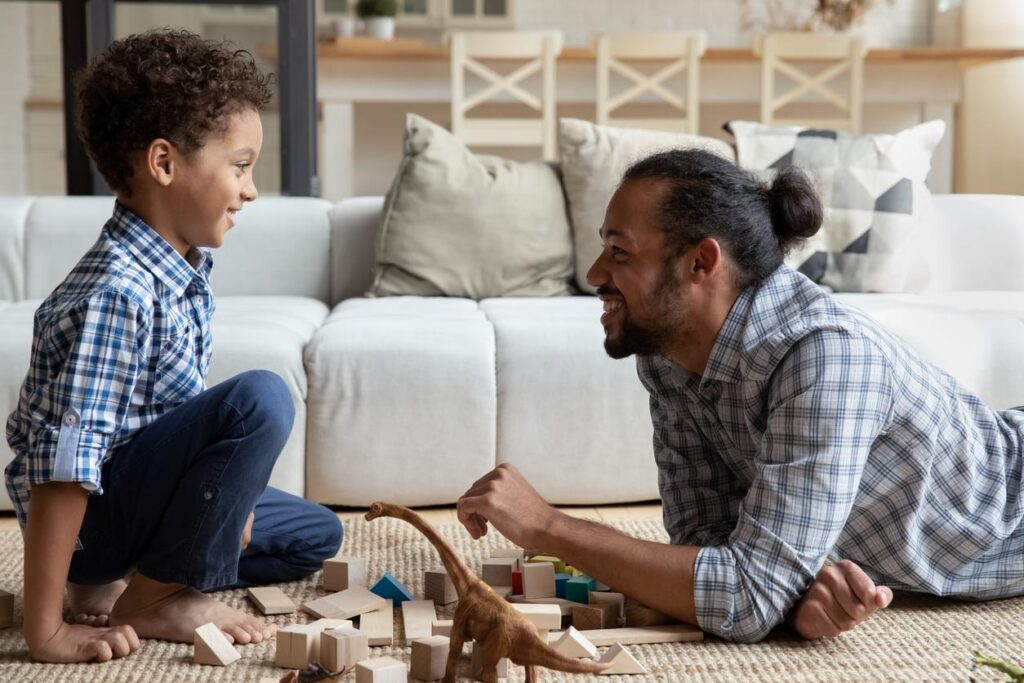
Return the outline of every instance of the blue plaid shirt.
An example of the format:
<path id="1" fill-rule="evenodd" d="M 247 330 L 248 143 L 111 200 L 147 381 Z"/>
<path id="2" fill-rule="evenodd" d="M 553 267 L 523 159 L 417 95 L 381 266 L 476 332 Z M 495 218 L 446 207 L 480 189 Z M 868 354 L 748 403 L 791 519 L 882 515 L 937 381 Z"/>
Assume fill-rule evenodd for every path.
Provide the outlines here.
<path id="1" fill-rule="evenodd" d="M 663 357 L 638 357 L 638 372 L 649 393 L 665 525 L 673 543 L 701 546 L 695 564 L 695 610 L 701 629 L 731 640 L 751 642 L 765 637 L 807 589 L 826 559 L 848 559 L 860 565 L 874 581 L 898 589 L 978 599 L 1024 594 L 1024 497 L 1022 444 L 1024 412 L 989 410 L 978 398 L 860 312 L 844 306 L 801 275 L 783 265 L 760 286 L 742 291 L 720 330 L 703 376 L 694 375 Z"/>
<path id="2" fill-rule="evenodd" d="M 31 486 L 53 481 L 76 482 L 91 493 L 102 494 L 101 465 L 120 444 L 168 410 L 203 391 L 211 353 L 210 318 L 215 307 L 209 283 L 212 259 L 207 250 L 191 249 L 186 260 L 144 222 L 118 203 L 95 244 L 35 313 L 30 368 L 21 389 L 18 405 L 7 421 L 7 440 L 15 455 L 6 469 L 6 484 L 23 529 L 26 522 Z"/>

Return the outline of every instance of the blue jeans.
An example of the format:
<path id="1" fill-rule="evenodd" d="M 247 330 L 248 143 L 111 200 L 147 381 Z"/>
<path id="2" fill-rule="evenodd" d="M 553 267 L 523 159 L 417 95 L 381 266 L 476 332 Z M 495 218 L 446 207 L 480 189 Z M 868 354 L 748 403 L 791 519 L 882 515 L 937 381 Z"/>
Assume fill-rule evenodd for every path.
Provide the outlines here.
<path id="1" fill-rule="evenodd" d="M 267 486 L 271 471 L 289 435 L 294 418 L 294 406 L 284 382 L 272 372 L 251 370 L 217 385 L 164 414 L 115 451 L 102 468 L 103 495 L 90 495 L 79 536 L 82 546 L 73 555 L 68 580 L 85 584 L 109 583 L 135 570 L 156 581 L 183 584 L 205 591 L 296 580 L 317 571 L 340 547 L 343 529 L 334 513 L 322 506 Z M 242 532 L 250 511 L 255 515 L 250 544 L 244 551 L 241 547 Z"/>

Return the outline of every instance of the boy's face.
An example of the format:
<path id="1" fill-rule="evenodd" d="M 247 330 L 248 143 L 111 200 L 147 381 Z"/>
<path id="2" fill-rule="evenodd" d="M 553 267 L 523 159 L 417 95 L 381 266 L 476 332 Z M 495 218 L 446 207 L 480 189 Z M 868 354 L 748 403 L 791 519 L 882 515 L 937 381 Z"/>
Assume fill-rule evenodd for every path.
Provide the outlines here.
<path id="1" fill-rule="evenodd" d="M 262 146 L 263 132 L 258 112 L 250 109 L 231 115 L 226 131 L 209 136 L 202 147 L 188 158 L 180 159 L 181 171 L 178 182 L 172 183 L 176 208 L 176 236 L 190 246 L 215 248 L 222 245 L 225 233 L 234 225 L 234 215 L 246 202 L 255 200 L 258 194 L 252 172 Z"/>

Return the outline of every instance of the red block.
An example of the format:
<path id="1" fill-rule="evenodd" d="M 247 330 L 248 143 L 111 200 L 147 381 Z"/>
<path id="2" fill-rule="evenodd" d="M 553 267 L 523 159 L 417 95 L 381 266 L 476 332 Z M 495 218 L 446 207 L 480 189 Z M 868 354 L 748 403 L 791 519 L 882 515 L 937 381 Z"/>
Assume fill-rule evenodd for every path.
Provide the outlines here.
<path id="1" fill-rule="evenodd" d="M 512 573 L 512 594 L 517 595 L 523 595 L 523 578 L 521 570 L 514 570 Z"/>

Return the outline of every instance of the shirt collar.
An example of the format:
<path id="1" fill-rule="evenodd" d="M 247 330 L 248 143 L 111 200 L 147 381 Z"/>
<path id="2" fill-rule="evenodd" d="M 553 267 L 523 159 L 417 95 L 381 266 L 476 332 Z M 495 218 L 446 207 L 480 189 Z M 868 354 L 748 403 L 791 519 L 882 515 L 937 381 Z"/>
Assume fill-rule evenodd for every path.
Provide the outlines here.
<path id="1" fill-rule="evenodd" d="M 748 319 L 758 288 L 753 285 L 744 289 L 733 304 L 717 336 L 700 381 L 700 389 L 704 390 L 714 381 L 733 384 L 739 382 L 742 378 L 741 364 L 744 332 L 746 328 Z"/>
<path id="2" fill-rule="evenodd" d="M 208 250 L 191 247 L 187 259 L 180 254 L 161 236 L 133 212 L 119 202 L 115 202 L 114 213 L 106 228 L 111 237 L 121 244 L 149 271 L 162 282 L 177 296 L 182 296 L 191 283 L 198 278 L 202 281 L 207 281 L 212 265 L 212 259 Z"/>

